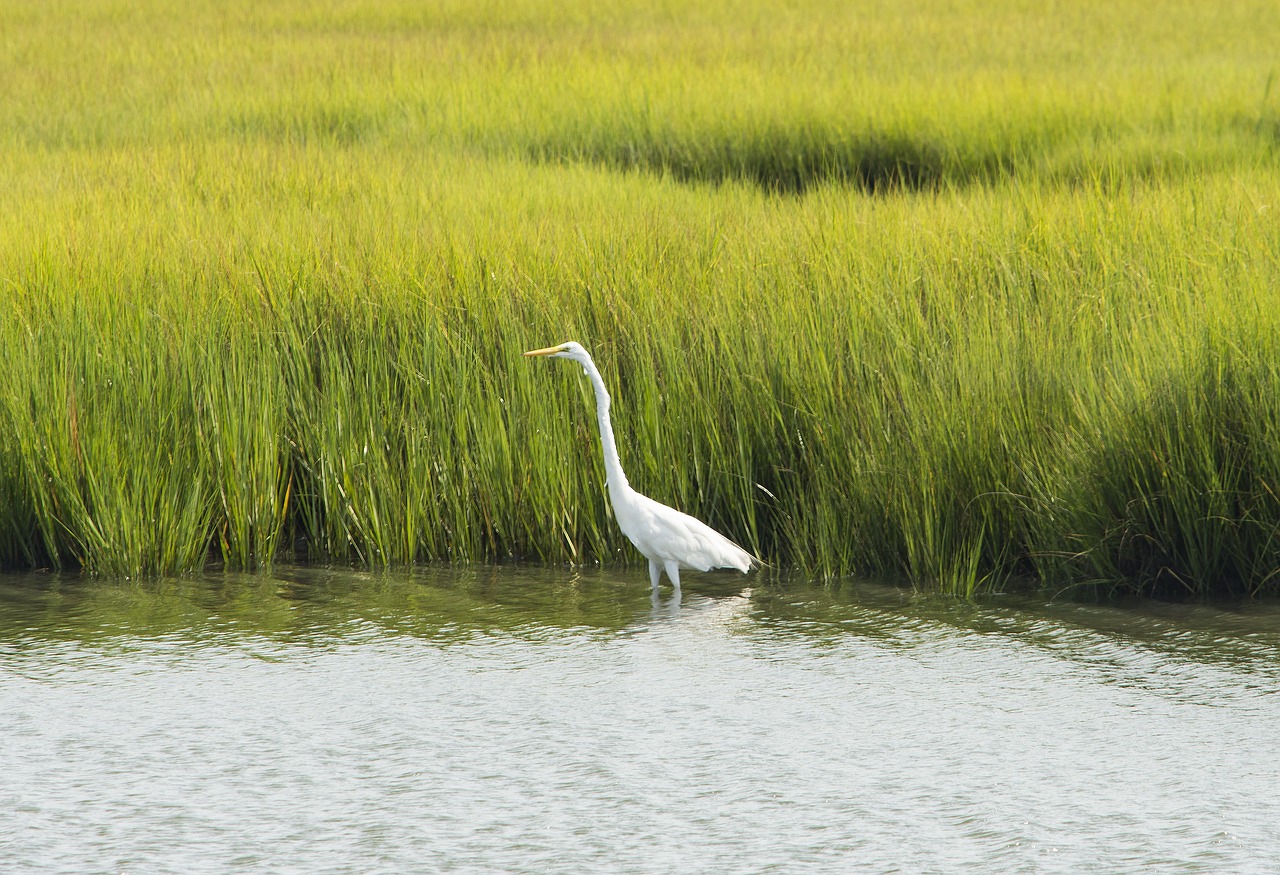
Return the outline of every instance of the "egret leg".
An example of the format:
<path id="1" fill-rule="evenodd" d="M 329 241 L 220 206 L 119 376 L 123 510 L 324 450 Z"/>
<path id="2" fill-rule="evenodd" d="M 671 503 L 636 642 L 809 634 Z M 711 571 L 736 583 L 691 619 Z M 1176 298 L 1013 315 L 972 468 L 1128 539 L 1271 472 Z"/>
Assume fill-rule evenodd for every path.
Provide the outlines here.
<path id="1" fill-rule="evenodd" d="M 649 571 L 652 587 L 656 592 L 658 588 L 662 569 L 659 563 L 653 559 L 649 559 Z"/>
<path id="2" fill-rule="evenodd" d="M 678 563 L 674 560 L 668 560 L 663 564 L 668 577 L 671 581 L 676 593 L 680 592 L 681 584 L 680 586 L 679 568 Z"/>

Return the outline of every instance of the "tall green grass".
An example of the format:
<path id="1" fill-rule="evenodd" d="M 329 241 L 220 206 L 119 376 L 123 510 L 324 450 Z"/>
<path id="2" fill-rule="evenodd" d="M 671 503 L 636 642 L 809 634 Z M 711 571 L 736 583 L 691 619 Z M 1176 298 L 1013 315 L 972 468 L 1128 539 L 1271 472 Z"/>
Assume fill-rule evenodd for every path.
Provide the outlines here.
<path id="1" fill-rule="evenodd" d="M 613 390 L 623 461 L 636 487 L 706 519 L 769 560 L 819 574 L 883 574 L 967 593 L 1018 578 L 1163 591 L 1270 591 L 1280 583 L 1280 324 L 1275 23 L 1262 5 L 1171 4 L 1157 17 L 1135 3 L 1086 4 L 1050 14 L 1018 4 L 950 5 L 613 4 L 127 4 L 103 1 L 0 7 L 0 69 L 15 86 L 1 96 L 0 310 L 0 561 L 13 567 L 75 566 L 112 576 L 183 572 L 212 561 L 247 569 L 293 555 L 383 565 L 417 560 L 615 562 L 636 558 L 611 523 L 586 383 L 567 365 L 521 360 L 521 350 L 575 338 L 592 349 Z"/>

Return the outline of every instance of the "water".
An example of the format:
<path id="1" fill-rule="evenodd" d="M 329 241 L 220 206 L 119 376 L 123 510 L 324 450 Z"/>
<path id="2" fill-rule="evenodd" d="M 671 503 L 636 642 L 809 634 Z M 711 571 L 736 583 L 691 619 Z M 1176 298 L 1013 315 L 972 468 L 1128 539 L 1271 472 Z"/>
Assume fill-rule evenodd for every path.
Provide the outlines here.
<path id="1" fill-rule="evenodd" d="M 1280 872 L 1280 759 L 1273 754 L 1280 717 L 1280 606 L 1268 604 L 1211 607 L 1140 602 L 1108 606 L 1009 596 L 969 604 L 866 583 L 827 587 L 782 579 L 704 576 L 688 582 L 682 603 L 651 602 L 644 572 L 574 573 L 511 569 L 373 574 L 291 568 L 272 577 L 218 576 L 150 584 L 86 582 L 46 577 L 0 578 L 0 870 L 48 872 L 953 872 Z"/>

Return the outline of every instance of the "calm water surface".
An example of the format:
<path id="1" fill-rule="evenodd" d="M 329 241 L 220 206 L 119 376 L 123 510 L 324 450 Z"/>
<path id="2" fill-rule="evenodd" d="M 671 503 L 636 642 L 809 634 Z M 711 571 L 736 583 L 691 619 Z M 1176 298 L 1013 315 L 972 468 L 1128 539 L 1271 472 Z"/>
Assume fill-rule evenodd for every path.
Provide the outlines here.
<path id="1" fill-rule="evenodd" d="M 513 569 L 372 574 L 293 568 L 270 577 L 220 576 L 147 584 L 87 582 L 47 577 L 0 577 L 0 870 L 52 872 L 1084 872 L 1280 872 L 1280 609 L 1275 605 L 1093 605 L 1021 596 L 966 603 L 866 583 L 824 587 L 781 578 L 702 577 L 688 582 L 682 603 L 651 601 L 644 572 L 581 573 Z"/>

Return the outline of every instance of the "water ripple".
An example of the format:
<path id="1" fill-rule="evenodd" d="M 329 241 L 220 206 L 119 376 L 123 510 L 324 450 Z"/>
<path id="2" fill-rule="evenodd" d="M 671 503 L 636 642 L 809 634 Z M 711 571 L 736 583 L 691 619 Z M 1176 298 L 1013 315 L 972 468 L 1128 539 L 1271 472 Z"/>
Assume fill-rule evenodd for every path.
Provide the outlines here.
<path id="1" fill-rule="evenodd" d="M 284 581 L 256 578 L 117 587 L 66 582 L 17 594 L 0 589 L 0 863 L 10 871 L 556 872 L 922 872 L 1268 872 L 1280 869 L 1280 767 L 1268 753 L 1280 712 L 1276 626 L 1271 608 L 1103 606 L 1006 599 L 968 605 L 875 586 L 817 587 L 794 581 L 690 584 L 681 600 L 650 601 L 643 579 L 518 571 L 344 576 L 341 572 L 289 570 Z"/>

